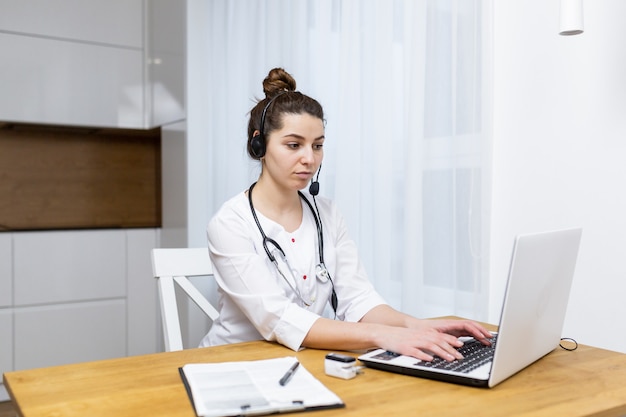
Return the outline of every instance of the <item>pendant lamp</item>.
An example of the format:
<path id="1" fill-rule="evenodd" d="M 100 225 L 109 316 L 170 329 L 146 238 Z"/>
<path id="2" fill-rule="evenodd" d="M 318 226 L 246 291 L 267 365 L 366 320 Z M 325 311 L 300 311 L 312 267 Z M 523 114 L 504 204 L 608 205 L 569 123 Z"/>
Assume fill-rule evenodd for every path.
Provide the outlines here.
<path id="1" fill-rule="evenodd" d="M 584 29 L 583 24 L 583 0 L 561 0 L 560 5 L 560 29 L 559 34 L 565 36 L 577 35 L 583 33 Z"/>

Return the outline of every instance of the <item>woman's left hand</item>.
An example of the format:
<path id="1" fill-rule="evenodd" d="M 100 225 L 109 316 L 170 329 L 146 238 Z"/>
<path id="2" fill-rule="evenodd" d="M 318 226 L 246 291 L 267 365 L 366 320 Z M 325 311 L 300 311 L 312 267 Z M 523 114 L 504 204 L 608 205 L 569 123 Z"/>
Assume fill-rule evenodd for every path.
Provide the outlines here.
<path id="1" fill-rule="evenodd" d="M 412 328 L 423 329 L 428 328 L 457 337 L 472 337 L 486 345 L 491 345 L 490 339 L 493 338 L 493 334 L 483 326 L 471 320 L 451 319 L 433 319 L 431 320 L 417 320 L 408 327 Z"/>

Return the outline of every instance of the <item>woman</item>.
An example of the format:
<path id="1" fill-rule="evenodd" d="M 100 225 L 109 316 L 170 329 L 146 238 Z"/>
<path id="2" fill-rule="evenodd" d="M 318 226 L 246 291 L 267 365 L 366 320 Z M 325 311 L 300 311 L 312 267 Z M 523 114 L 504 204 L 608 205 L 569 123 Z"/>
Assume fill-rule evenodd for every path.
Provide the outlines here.
<path id="1" fill-rule="evenodd" d="M 306 347 L 336 350 L 357 350 L 378 347 L 429 361 L 436 355 L 450 361 L 462 357 L 455 349 L 463 345 L 456 337 L 470 335 L 489 344 L 490 333 L 477 323 L 463 320 L 420 320 L 400 312 L 387 305 L 370 283 L 359 260 L 355 243 L 350 239 L 343 219 L 332 202 L 324 197 L 316 197 L 318 184 L 314 179 L 322 164 L 324 137 L 324 119 L 322 107 L 317 101 L 296 91 L 296 81 L 280 67 L 270 71 L 263 83 L 265 97 L 251 110 L 248 128 L 248 152 L 250 157 L 261 162 L 261 173 L 256 183 L 224 204 L 208 225 L 209 250 L 219 288 L 219 303 L 220 315 L 202 342 L 203 346 L 261 339 L 276 341 L 294 350 Z M 299 192 L 310 184 L 309 192 Z"/>

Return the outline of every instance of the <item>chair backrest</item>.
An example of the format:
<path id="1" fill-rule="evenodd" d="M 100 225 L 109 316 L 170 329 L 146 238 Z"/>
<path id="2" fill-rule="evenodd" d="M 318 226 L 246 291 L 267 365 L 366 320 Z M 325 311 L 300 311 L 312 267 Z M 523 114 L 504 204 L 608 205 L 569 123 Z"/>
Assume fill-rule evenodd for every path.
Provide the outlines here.
<path id="1" fill-rule="evenodd" d="M 213 269 L 206 246 L 205 248 L 161 248 L 153 249 L 151 253 L 152 260 L 153 274 L 158 283 L 165 347 L 165 351 L 174 351 L 183 349 L 180 321 L 174 283 L 178 285 L 211 320 L 215 320 L 219 316 L 218 312 L 189 280 L 188 277 L 201 276 L 213 276 Z"/>

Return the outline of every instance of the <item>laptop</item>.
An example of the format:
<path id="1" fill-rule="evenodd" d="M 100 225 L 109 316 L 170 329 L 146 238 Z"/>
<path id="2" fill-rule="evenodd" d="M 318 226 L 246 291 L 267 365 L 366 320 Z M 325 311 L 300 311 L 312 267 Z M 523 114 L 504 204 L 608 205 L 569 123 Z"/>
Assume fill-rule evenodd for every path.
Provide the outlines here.
<path id="1" fill-rule="evenodd" d="M 447 362 L 436 356 L 432 363 L 380 349 L 374 350 L 360 356 L 359 360 L 367 367 L 414 376 L 478 387 L 493 387 L 546 355 L 559 345 L 580 243 L 582 228 L 570 229 L 523 235 L 515 237 L 507 284 L 498 331 L 490 348 L 471 338 L 463 338 L 465 345 L 459 349 L 478 350 L 480 359 L 477 364 L 470 364 L 469 353 L 460 350 L 465 359 Z M 467 369 L 452 369 L 458 367 Z"/>

